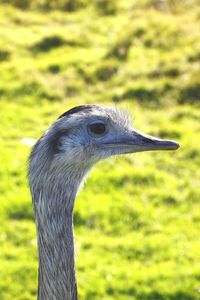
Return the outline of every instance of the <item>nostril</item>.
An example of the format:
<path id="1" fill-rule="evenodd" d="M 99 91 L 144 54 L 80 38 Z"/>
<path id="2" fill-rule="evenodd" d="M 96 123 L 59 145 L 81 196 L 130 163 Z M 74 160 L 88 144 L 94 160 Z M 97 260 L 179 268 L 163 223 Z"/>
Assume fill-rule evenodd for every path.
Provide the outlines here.
<path id="1" fill-rule="evenodd" d="M 154 140 L 149 138 L 143 137 L 142 136 L 141 140 L 146 143 L 151 143 L 151 144 L 155 142 Z"/>

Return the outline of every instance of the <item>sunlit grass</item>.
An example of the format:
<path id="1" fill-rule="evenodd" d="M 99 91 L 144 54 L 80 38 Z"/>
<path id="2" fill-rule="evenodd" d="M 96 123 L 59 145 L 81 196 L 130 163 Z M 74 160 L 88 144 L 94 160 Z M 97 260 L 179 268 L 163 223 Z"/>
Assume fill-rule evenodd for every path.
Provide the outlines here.
<path id="1" fill-rule="evenodd" d="M 178 140 L 182 147 L 176 152 L 139 153 L 129 156 L 124 156 L 99 163 L 93 170 L 80 193 L 75 206 L 75 230 L 77 254 L 77 271 L 80 299 L 93 299 L 182 300 L 199 300 L 200 222 L 199 216 L 200 152 L 198 143 L 200 139 L 199 110 L 199 34 L 198 7 L 193 7 L 187 11 L 178 6 L 172 11 L 161 10 L 154 7 L 155 1 L 133 1 L 131 8 L 130 1 L 123 1 L 113 8 L 113 12 L 105 12 L 93 5 L 87 5 L 73 12 L 21 10 L 5 5 L 0 8 L 1 39 L 0 44 L 0 64 L 1 68 L 0 85 L 0 145 L 1 166 L 0 171 L 0 248 L 0 300 L 32 300 L 36 298 L 37 290 L 37 250 L 36 235 L 30 194 L 26 177 L 28 156 L 31 149 L 26 139 L 37 139 L 60 114 L 71 107 L 84 103 L 116 104 L 128 109 L 132 115 L 135 126 L 142 131 L 159 137 Z"/>

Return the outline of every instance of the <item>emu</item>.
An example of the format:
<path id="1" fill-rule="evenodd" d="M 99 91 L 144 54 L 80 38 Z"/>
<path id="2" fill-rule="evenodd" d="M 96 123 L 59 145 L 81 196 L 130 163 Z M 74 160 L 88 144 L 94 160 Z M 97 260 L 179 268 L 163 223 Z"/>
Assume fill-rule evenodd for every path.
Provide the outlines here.
<path id="1" fill-rule="evenodd" d="M 39 269 L 38 274 L 38 300 L 77 300 L 78 298 L 75 268 L 73 228 L 73 210 L 76 196 L 81 184 L 86 176 L 91 167 L 101 160 L 116 155 L 143 151 L 158 150 L 176 150 L 179 146 L 177 142 L 162 140 L 143 134 L 131 126 L 131 120 L 128 113 L 116 108 L 96 105 L 85 105 L 75 107 L 64 113 L 56 120 L 45 134 L 38 140 L 33 149 L 30 156 L 29 179 L 34 211 L 37 232 L 38 244 Z"/>

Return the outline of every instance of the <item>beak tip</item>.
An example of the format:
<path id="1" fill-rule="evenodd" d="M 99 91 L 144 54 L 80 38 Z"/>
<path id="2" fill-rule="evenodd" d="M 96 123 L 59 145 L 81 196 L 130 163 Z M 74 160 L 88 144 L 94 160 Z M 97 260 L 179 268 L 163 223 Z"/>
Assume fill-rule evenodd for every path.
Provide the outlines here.
<path id="1" fill-rule="evenodd" d="M 180 148 L 180 144 L 176 142 L 173 142 L 174 146 L 173 145 L 173 150 L 176 150 Z"/>
<path id="2" fill-rule="evenodd" d="M 173 140 L 160 140 L 160 142 L 161 148 L 157 150 L 177 150 L 180 146 L 181 145 L 177 142 Z"/>

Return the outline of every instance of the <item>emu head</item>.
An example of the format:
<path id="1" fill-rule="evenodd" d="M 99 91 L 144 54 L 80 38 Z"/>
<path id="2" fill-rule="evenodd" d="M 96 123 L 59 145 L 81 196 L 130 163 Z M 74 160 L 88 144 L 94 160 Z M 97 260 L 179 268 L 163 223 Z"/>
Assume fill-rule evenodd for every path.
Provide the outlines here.
<path id="1" fill-rule="evenodd" d="M 164 141 L 138 132 L 131 124 L 131 119 L 127 112 L 122 111 L 115 108 L 95 105 L 77 106 L 66 112 L 59 117 L 48 130 L 39 140 L 36 144 L 32 152 L 30 160 L 30 181 L 37 181 L 38 185 L 44 178 L 51 177 L 55 174 L 59 177 L 69 176 L 76 170 L 76 175 L 82 178 L 87 171 L 96 163 L 101 160 L 114 155 L 144 151 L 157 150 L 176 150 L 179 146 L 175 141 Z M 69 174 L 69 169 L 72 172 Z"/>

